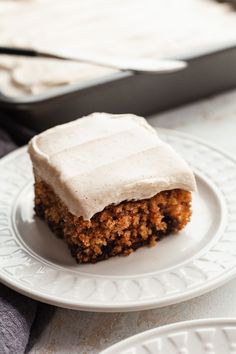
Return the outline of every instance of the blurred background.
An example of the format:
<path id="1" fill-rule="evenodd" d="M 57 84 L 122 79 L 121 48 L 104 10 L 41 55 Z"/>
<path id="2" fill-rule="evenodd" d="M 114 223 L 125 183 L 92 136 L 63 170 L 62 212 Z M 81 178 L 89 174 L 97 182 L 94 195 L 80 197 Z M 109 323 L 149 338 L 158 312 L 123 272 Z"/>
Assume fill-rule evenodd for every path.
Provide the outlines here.
<path id="1" fill-rule="evenodd" d="M 236 57 L 236 1 L 196 0 L 61 0 L 0 0 L 0 110 L 3 124 L 9 128 L 7 123 L 9 119 L 32 132 L 40 131 L 59 123 L 70 120 L 95 111 L 105 111 L 115 113 L 130 112 L 146 116 L 215 94 L 235 87 L 236 83 L 235 61 Z M 188 67 L 181 71 L 167 74 L 135 74 L 129 71 L 122 71 L 104 66 L 78 62 L 74 60 L 65 60 L 22 55 L 6 55 L 1 47 L 31 49 L 52 54 L 82 58 L 114 60 L 120 58 L 124 61 L 129 58 L 170 59 L 182 59 L 188 63 Z"/>
<path id="2" fill-rule="evenodd" d="M 227 1 L 205 0 L 0 0 L 0 157 L 19 146 L 27 143 L 34 134 L 52 126 L 98 111 L 117 113 L 133 113 L 145 116 L 153 126 L 183 131 L 204 139 L 235 156 L 236 152 L 236 0 Z M 215 291 L 193 300 L 161 309 L 123 313 L 109 314 L 73 311 L 36 303 L 13 293 L 13 305 L 23 324 L 27 322 L 27 331 L 20 333 L 13 344 L 22 341 L 25 347 L 29 338 L 28 353 L 89 353 L 94 354 L 123 338 L 163 324 L 203 317 L 235 317 L 236 280 Z M 147 74 L 92 64 L 91 61 L 124 62 L 134 59 L 183 60 L 188 64 L 183 70 L 167 73 Z M 2 286 L 0 290 L 0 308 L 2 295 L 4 301 L 10 299 L 9 290 Z M 87 58 L 90 63 L 54 58 L 49 55 L 73 58 Z M 47 57 L 37 56 L 38 52 L 45 53 Z M 219 170 L 225 183 L 224 170 Z M 25 312 L 17 303 L 24 303 Z M 231 180 L 236 177 L 232 170 Z"/>

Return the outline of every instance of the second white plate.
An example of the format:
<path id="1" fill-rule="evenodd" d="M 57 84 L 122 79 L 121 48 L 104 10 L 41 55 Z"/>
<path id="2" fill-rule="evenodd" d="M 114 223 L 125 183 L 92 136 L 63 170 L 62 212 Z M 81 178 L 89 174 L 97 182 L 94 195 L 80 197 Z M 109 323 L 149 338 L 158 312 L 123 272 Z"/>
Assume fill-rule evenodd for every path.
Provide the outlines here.
<path id="1" fill-rule="evenodd" d="M 69 252 L 65 243 L 54 236 L 43 222 L 34 216 L 33 207 L 33 187 L 32 168 L 25 148 L 18 150 L 1 160 L 0 165 L 0 278 L 3 283 L 16 290 L 33 298 L 59 306 L 75 309 L 97 311 L 132 311 L 163 306 L 183 301 L 202 294 L 219 286 L 231 278 L 236 274 L 236 217 L 236 163 L 232 158 L 202 142 L 184 134 L 165 130 L 158 130 L 162 137 L 184 156 L 196 173 L 198 192 L 193 195 L 193 213 L 192 220 L 183 232 L 165 238 L 154 248 L 143 247 L 128 257 L 115 257 L 97 264 L 77 265 Z"/>
<path id="2" fill-rule="evenodd" d="M 201 320 L 182 322 L 153 329 L 136 335 L 118 343 L 99 354 L 234 354 L 236 346 L 236 319 L 204 319 L 206 320 Z"/>

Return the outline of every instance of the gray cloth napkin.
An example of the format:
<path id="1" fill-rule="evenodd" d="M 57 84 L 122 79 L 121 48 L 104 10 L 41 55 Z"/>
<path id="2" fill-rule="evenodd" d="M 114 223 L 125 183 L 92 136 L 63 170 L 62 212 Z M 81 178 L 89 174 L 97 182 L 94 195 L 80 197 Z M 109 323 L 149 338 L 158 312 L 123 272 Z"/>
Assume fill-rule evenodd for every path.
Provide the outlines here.
<path id="1" fill-rule="evenodd" d="M 37 306 L 37 302 L 30 299 L 19 294 L 0 284 L 0 354 L 19 354 L 24 353 L 29 339 L 31 327 L 36 314 Z"/>
<path id="2" fill-rule="evenodd" d="M 54 308 L 51 306 L 39 303 L 31 299 L 19 294 L 8 288 L 2 284 L 0 284 L 0 354 L 22 354 L 28 352 L 33 346 L 40 334 L 47 324 L 54 312 Z M 0 125 L 8 129 L 15 138 L 19 144 L 25 143 L 33 133 L 22 127 L 16 124 L 11 120 L 1 115 L 0 116 Z M 17 147 L 8 134 L 0 127 L 0 157 L 2 157 Z"/>
<path id="3" fill-rule="evenodd" d="M 1 128 L 0 130 L 0 157 L 2 157 L 8 153 L 16 148 L 16 146 L 10 138 L 8 134 L 4 131 Z"/>

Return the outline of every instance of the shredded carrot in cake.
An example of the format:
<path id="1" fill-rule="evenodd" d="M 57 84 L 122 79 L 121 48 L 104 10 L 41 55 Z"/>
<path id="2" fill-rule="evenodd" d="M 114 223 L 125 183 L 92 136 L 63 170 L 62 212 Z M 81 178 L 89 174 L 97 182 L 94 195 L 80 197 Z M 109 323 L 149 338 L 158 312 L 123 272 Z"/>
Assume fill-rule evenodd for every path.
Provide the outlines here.
<path id="1" fill-rule="evenodd" d="M 177 232 L 182 229 L 189 222 L 191 215 L 191 193 L 187 191 L 176 189 L 160 192 L 151 198 L 137 201 L 124 201 L 117 205 L 109 205 L 102 211 L 95 214 L 89 221 L 70 213 L 65 205 L 55 193 L 51 187 L 38 177 L 36 176 L 35 189 L 35 208 L 36 214 L 47 222 L 52 231 L 60 237 L 64 238 L 68 245 L 73 255 L 78 263 L 93 263 L 117 255 L 128 255 L 139 247 L 146 245 L 154 246 L 161 238 L 173 232 Z"/>

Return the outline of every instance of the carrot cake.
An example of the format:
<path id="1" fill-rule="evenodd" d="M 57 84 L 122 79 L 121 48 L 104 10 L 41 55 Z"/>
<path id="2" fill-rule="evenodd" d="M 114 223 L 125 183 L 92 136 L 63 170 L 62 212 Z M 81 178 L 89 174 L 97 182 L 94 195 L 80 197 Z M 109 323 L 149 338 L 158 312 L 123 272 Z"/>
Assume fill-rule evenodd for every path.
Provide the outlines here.
<path id="1" fill-rule="evenodd" d="M 191 191 L 195 191 L 196 187 L 194 176 L 191 170 L 183 159 L 167 144 L 160 140 L 155 130 L 148 124 L 144 118 L 129 114 L 115 115 L 104 113 L 95 113 L 86 117 L 50 129 L 34 137 L 29 144 L 29 153 L 32 161 L 35 180 L 35 214 L 46 221 L 50 229 L 57 235 L 65 240 L 78 263 L 93 263 L 120 254 L 127 255 L 138 248 L 145 245 L 154 245 L 165 235 L 178 232 L 189 222 L 191 215 Z"/>

